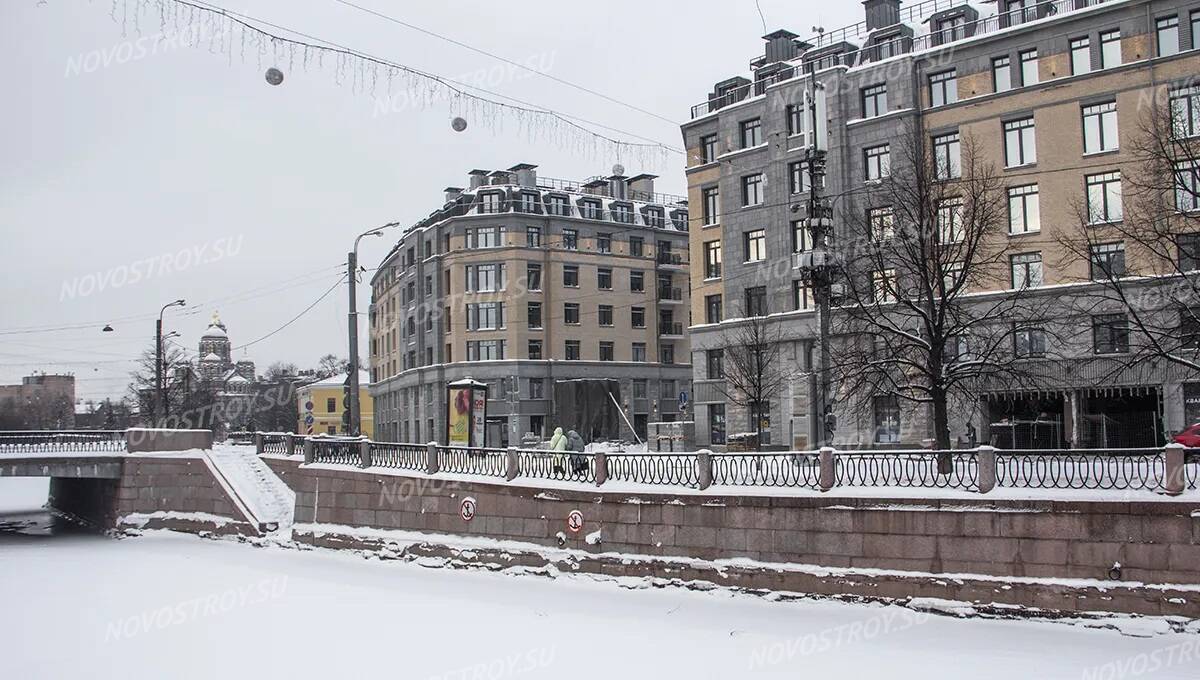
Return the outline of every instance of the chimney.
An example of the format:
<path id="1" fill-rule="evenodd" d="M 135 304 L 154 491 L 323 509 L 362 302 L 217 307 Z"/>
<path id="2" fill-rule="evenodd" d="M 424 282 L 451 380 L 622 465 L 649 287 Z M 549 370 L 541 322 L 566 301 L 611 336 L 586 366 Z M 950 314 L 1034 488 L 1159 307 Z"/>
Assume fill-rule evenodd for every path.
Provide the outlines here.
<path id="1" fill-rule="evenodd" d="M 501 186 L 513 184 L 513 174 L 507 171 L 501 170 L 497 170 L 490 173 L 489 174 L 491 186 Z"/>
<path id="2" fill-rule="evenodd" d="M 796 58 L 807 48 L 806 44 L 796 40 L 797 34 L 781 29 L 768 34 L 762 37 L 766 42 L 764 60 L 758 65 L 763 66 Z"/>
<path id="3" fill-rule="evenodd" d="M 595 178 L 581 185 L 584 193 L 600 196 L 611 196 L 611 189 L 609 181 L 601 178 Z"/>
<path id="4" fill-rule="evenodd" d="M 865 15 L 867 30 L 871 31 L 896 25 L 900 23 L 900 10 L 901 0 L 864 0 Z"/>
<path id="5" fill-rule="evenodd" d="M 609 186 L 609 194 L 613 199 L 623 200 L 627 199 L 627 178 L 622 175 L 613 175 L 607 178 Z"/>
<path id="6" fill-rule="evenodd" d="M 487 170 L 475 169 L 469 172 L 469 185 L 470 189 L 477 189 L 487 184 L 487 177 L 489 173 Z"/>
<path id="7" fill-rule="evenodd" d="M 522 163 L 509 168 L 509 173 L 515 173 L 516 178 L 516 182 L 519 186 L 531 188 L 535 188 L 537 185 L 536 165 Z"/>
<path id="8" fill-rule="evenodd" d="M 461 195 L 464 189 L 457 187 L 447 187 L 445 190 L 445 202 L 450 203 L 456 201 Z"/>
<path id="9" fill-rule="evenodd" d="M 654 202 L 654 180 L 658 176 L 644 173 L 634 176 L 628 180 L 629 194 L 631 199 L 649 202 Z"/>

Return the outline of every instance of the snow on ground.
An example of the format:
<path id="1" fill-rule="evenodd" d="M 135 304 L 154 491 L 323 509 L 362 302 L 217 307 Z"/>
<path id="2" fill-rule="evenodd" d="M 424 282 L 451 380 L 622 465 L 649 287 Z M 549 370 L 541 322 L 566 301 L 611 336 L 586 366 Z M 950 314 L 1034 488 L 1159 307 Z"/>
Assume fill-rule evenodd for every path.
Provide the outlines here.
<path id="1" fill-rule="evenodd" d="M 282 528 L 286 529 L 292 525 L 295 503 L 295 494 L 258 456 L 253 449 L 218 444 L 212 450 L 208 457 L 233 488 L 237 495 L 257 519 L 264 522 L 276 522 Z"/>
<path id="2" fill-rule="evenodd" d="M 46 477 L 5 477 L 0 479 L 0 513 L 16 513 L 40 509 L 47 502 L 50 478 Z"/>
<path id="3" fill-rule="evenodd" d="M 955 619 L 894 607 L 817 601 L 779 602 L 721 591 L 630 589 L 584 577 L 545 578 L 442 569 L 364 559 L 354 554 L 253 546 L 151 531 L 143 537 L 119 541 L 94 537 L 0 538 L 0 678 L 120 677 L 130 679 L 244 677 L 330 678 L 379 676 L 410 679 L 533 678 L 796 678 L 800 677 L 955 678 L 1119 678 L 1156 670 L 1152 678 L 1193 678 L 1200 659 L 1200 636 L 1172 634 L 1137 639 L 1109 631 L 1046 622 Z"/>

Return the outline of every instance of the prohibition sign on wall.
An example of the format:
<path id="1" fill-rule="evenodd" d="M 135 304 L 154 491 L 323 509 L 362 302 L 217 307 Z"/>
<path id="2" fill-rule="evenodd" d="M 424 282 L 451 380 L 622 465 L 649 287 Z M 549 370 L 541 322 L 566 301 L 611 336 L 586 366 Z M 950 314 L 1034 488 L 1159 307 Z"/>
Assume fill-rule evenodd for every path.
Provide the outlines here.
<path id="1" fill-rule="evenodd" d="M 465 497 L 460 504 L 460 514 L 462 519 L 469 522 L 473 519 L 476 513 L 476 500 L 472 497 Z"/>
<path id="2" fill-rule="evenodd" d="M 582 513 L 578 510 L 573 510 L 568 514 L 567 521 L 567 525 L 570 531 L 577 534 L 582 529 L 584 521 Z"/>

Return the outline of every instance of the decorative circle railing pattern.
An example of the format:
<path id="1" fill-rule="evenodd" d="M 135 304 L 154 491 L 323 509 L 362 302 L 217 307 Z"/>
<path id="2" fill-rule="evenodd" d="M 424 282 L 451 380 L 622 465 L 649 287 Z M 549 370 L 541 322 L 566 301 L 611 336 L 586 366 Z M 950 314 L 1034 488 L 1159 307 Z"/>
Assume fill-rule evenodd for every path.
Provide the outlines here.
<path id="1" fill-rule="evenodd" d="M 463 447 L 439 447 L 439 470 L 447 473 L 468 474 L 498 477 L 506 477 L 506 459 L 507 453 L 506 449 L 467 448 Z"/>
<path id="2" fill-rule="evenodd" d="M 1153 490 L 1162 489 L 1165 475 L 1165 458 L 1162 449 L 1086 449 L 1088 450 L 1032 451 L 1009 450 L 997 451 L 997 486 L 1042 489 Z"/>
<path id="3" fill-rule="evenodd" d="M 362 458 L 359 447 L 359 440 L 340 440 L 316 438 L 311 439 L 313 450 L 313 463 L 348 465 L 361 468 Z"/>
<path id="4" fill-rule="evenodd" d="M 786 453 L 712 453 L 713 485 L 819 488 L 820 478 L 819 455 L 815 452 L 790 452 Z"/>
<path id="5" fill-rule="evenodd" d="M 428 450 L 426 445 L 395 443 L 380 443 L 372 442 L 370 446 L 371 452 L 371 462 L 373 466 L 408 470 L 423 471 L 427 469 Z"/>
<path id="6" fill-rule="evenodd" d="M 972 450 L 939 452 L 927 451 L 849 452 L 839 452 L 835 459 L 835 484 L 839 486 L 945 488 L 974 490 L 978 488 L 977 471 L 977 454 Z M 939 461 L 940 457 L 949 457 L 950 470 L 948 474 L 939 474 Z"/>
<path id="7" fill-rule="evenodd" d="M 625 453 L 607 453 L 608 476 L 609 480 L 659 485 L 673 485 L 694 487 L 699 485 L 699 473 L 695 454 L 675 453 L 647 453 L 643 454 Z"/>
<path id="8" fill-rule="evenodd" d="M 596 481 L 595 471 L 596 467 L 594 454 L 583 454 L 575 452 L 556 452 L 545 450 L 519 450 L 517 453 L 520 476 L 524 477 L 562 481 L 575 481 L 592 483 Z"/>

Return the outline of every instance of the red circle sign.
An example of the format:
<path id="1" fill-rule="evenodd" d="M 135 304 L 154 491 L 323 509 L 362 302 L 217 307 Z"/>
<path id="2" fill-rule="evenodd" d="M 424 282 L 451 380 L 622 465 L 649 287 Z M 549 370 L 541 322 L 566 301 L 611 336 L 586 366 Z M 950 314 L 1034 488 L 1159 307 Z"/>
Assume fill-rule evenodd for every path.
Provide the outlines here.
<path id="1" fill-rule="evenodd" d="M 460 504 L 460 514 L 462 519 L 469 522 L 473 519 L 476 513 L 476 502 L 474 498 L 470 497 L 465 497 Z"/>
<path id="2" fill-rule="evenodd" d="M 577 533 L 582 530 L 584 521 L 582 513 L 578 510 L 573 510 L 568 514 L 567 521 L 567 525 L 570 531 L 574 533 Z"/>

